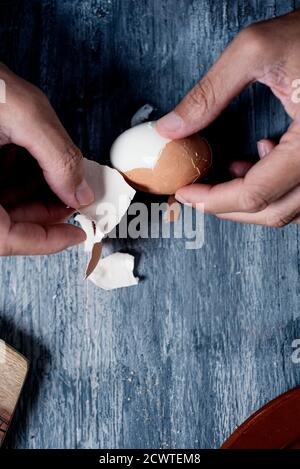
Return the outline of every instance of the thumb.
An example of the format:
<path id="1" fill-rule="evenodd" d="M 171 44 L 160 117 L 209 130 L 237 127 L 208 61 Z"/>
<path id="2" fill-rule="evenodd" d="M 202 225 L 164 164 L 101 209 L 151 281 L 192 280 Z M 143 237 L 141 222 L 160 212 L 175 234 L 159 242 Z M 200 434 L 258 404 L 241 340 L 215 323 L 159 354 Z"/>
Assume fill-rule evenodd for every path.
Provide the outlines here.
<path id="1" fill-rule="evenodd" d="M 59 122 L 54 126 L 47 123 L 41 123 L 28 135 L 31 135 L 31 141 L 24 145 L 31 154 L 38 162 L 43 171 L 45 179 L 52 190 L 64 203 L 75 209 L 92 203 L 94 199 L 94 195 L 84 176 L 83 157 L 80 150 L 72 141 L 67 133 Z"/>
<path id="2" fill-rule="evenodd" d="M 94 195 L 92 190 L 85 179 L 84 173 L 83 158 L 81 152 L 73 142 L 61 123 L 46 97 L 42 94 L 38 93 L 37 104 L 29 106 L 27 104 L 27 118 L 23 117 L 24 112 L 21 112 L 21 117 L 18 122 L 19 125 L 15 125 L 14 135 L 12 137 L 13 142 L 26 148 L 30 153 L 38 162 L 43 172 L 45 179 L 52 190 L 64 203 L 75 209 L 92 203 L 94 199 Z"/>
<path id="3" fill-rule="evenodd" d="M 225 50 L 203 79 L 194 86 L 173 111 L 158 120 L 157 124 L 157 129 L 160 134 L 171 139 L 182 138 L 192 134 L 204 128 L 212 122 L 230 102 L 236 96 L 255 79 L 255 73 L 257 73 L 257 67 L 255 66 L 259 61 L 260 46 L 256 36 L 255 28 L 251 27 L 242 31 Z"/>
<path id="4" fill-rule="evenodd" d="M 72 141 L 68 135 L 49 128 L 49 132 L 38 136 L 34 143 L 27 148 L 32 155 L 38 162 L 43 171 L 45 179 L 52 190 L 65 204 L 76 209 L 91 204 L 94 200 L 94 195 L 84 176 L 83 156 L 80 150 Z"/>
<path id="5" fill-rule="evenodd" d="M 44 176 L 51 189 L 65 203 L 74 209 L 93 203 L 94 195 L 84 177 L 83 158 L 81 152 L 74 144 L 64 128 L 47 98 L 42 91 L 19 77 L 0 63 L 0 69 L 1 79 L 5 81 L 6 91 L 6 104 L 1 110 L 1 124 L 9 141 L 27 149 L 38 162 L 43 171 Z"/>

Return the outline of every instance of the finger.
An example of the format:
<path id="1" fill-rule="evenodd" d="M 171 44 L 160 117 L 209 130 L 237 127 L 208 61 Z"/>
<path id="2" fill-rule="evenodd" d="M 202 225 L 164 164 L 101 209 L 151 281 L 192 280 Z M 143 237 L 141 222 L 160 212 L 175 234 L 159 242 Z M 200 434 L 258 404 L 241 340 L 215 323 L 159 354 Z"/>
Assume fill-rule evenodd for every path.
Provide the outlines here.
<path id="1" fill-rule="evenodd" d="M 74 212 L 74 209 L 65 207 L 62 203 L 50 204 L 39 202 L 31 202 L 13 208 L 8 211 L 10 217 L 13 222 L 30 222 L 42 224 L 50 224 L 62 222 L 69 218 Z"/>
<path id="2" fill-rule="evenodd" d="M 84 231 L 77 227 L 67 224 L 61 224 L 45 226 L 32 223 L 11 223 L 9 231 L 6 238 L 6 243 L 0 247 L 2 255 L 40 255 L 58 252 L 66 248 L 83 242 L 86 238 Z"/>
<path id="3" fill-rule="evenodd" d="M 242 210 L 240 207 L 240 203 L 238 199 L 239 194 L 244 190 L 243 186 L 244 182 L 243 178 L 237 178 L 231 181 L 215 185 L 203 184 L 198 183 L 183 187 L 176 192 L 175 197 L 180 203 L 187 204 L 194 206 L 199 203 L 204 204 L 204 209 L 206 213 L 214 213 L 212 214 Z"/>
<path id="4" fill-rule="evenodd" d="M 12 129 L 11 140 L 15 143 L 25 148 L 38 162 L 43 171 L 44 177 L 51 188 L 63 202 L 72 207 L 77 208 L 92 203 L 94 199 L 94 194 L 84 177 L 83 158 L 79 149 L 75 146 L 52 108 L 44 94 L 30 86 L 28 92 L 29 99 L 24 98 L 21 102 L 18 102 L 14 105 L 21 109 L 11 124 Z M 9 87 L 8 88 L 8 98 L 15 99 L 14 95 L 10 96 Z M 22 89 L 28 85 L 22 85 Z"/>
<path id="5" fill-rule="evenodd" d="M 176 197 L 180 202 L 193 204 L 203 203 L 205 211 L 209 213 L 245 212 L 249 213 L 256 212 L 263 210 L 266 206 L 275 201 L 297 186 L 300 178 L 299 153 L 299 147 L 298 138 L 294 136 L 295 128 L 292 124 L 289 130 L 282 138 L 279 144 L 266 156 L 254 165 L 247 173 L 244 178 L 237 178 L 231 181 L 220 184 L 214 186 L 201 184 L 196 184 L 179 189 L 176 193 Z"/>
<path id="6" fill-rule="evenodd" d="M 4 248 L 7 242 L 7 239 L 8 235 L 11 225 L 11 221 L 9 215 L 4 208 L 0 205 L 0 255 L 4 255 Z"/>
<path id="7" fill-rule="evenodd" d="M 14 223 L 10 218 L 9 214 L 0 205 L 0 255 L 24 255 L 47 254 L 54 253 L 76 244 L 83 242 L 86 238 L 84 231 L 77 227 L 66 224 L 60 224 L 45 226 L 32 223 Z"/>
<path id="8" fill-rule="evenodd" d="M 261 159 L 268 155 L 275 147 L 277 145 L 271 140 L 267 139 L 263 139 L 259 141 L 258 140 L 257 145 L 258 152 L 260 159 Z"/>
<path id="9" fill-rule="evenodd" d="M 234 177 L 244 177 L 250 169 L 250 168 L 255 164 L 248 161 L 242 160 L 238 160 L 232 162 L 229 167 L 230 174 Z M 260 160 L 261 159 L 269 154 L 276 145 L 275 144 L 272 140 L 267 139 L 263 139 L 257 142 L 257 147 Z"/>
<path id="10" fill-rule="evenodd" d="M 248 161 L 237 160 L 232 162 L 229 167 L 229 171 L 232 177 L 236 178 L 240 178 L 244 177 L 249 170 L 253 165 L 254 164 Z"/>
<path id="11" fill-rule="evenodd" d="M 255 80 L 262 66 L 262 58 L 260 53 L 260 43 L 253 33 L 253 29 L 249 28 L 240 33 L 225 50 L 203 79 L 188 93 L 173 111 L 162 118 L 157 123 L 157 130 L 164 136 L 173 139 L 183 138 L 202 129 L 211 123 L 231 101 L 235 97 L 248 85 Z"/>
<path id="12" fill-rule="evenodd" d="M 41 123 L 35 133 L 34 137 L 34 141 L 27 146 L 28 151 L 37 159 L 43 171 L 44 177 L 51 188 L 58 196 L 63 201 L 68 205 L 74 208 L 87 205 L 93 202 L 94 198 L 93 193 L 84 177 L 83 158 L 79 149 L 73 144 L 60 124 L 54 120 L 54 122 Z"/>
<path id="13" fill-rule="evenodd" d="M 82 154 L 72 141 L 62 125 L 46 97 L 40 90 L 11 72 L 7 67 L 1 65 L 1 76 L 6 82 L 6 105 L 3 109 L 5 120 L 6 133 L 5 140 L 26 148 L 38 162 L 43 171 L 46 181 L 59 198 L 68 205 L 75 208 L 92 203 L 94 199 L 94 195 L 84 176 L 83 161 Z"/>
<path id="14" fill-rule="evenodd" d="M 292 222 L 297 224 L 300 220 L 300 186 L 298 186 L 289 193 L 277 201 L 268 206 L 267 208 L 257 213 L 243 213 L 237 212 L 221 214 L 217 214 L 218 218 L 225 219 L 242 223 L 255 224 L 278 228 L 283 227 Z"/>

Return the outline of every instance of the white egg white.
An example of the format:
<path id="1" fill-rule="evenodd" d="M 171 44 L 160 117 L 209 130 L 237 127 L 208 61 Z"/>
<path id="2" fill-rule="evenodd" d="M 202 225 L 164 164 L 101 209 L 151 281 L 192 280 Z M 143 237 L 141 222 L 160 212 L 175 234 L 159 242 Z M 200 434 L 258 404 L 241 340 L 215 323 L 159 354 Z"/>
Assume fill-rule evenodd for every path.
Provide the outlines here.
<path id="1" fill-rule="evenodd" d="M 152 169 L 157 162 L 166 144 L 170 142 L 170 140 L 161 136 L 157 131 L 155 127 L 155 122 L 148 122 L 136 126 L 127 130 L 118 137 L 113 144 L 111 150 L 110 155 L 112 166 L 123 173 L 138 168 L 145 168 Z"/>

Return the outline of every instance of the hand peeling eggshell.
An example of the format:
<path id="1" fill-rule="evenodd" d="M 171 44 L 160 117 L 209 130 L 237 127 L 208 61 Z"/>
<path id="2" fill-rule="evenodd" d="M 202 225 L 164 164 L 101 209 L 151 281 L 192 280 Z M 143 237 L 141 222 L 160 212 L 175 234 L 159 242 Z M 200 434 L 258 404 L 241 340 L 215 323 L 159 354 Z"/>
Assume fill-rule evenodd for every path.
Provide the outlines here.
<path id="1" fill-rule="evenodd" d="M 192 183 L 205 175 L 211 165 L 212 159 L 211 150 L 209 144 L 197 134 L 191 136 L 186 138 L 175 140 L 170 140 L 163 137 L 158 133 L 155 126 L 155 122 L 148 122 L 129 129 L 118 137 L 111 148 L 111 159 L 112 165 L 122 173 L 127 181 L 135 188 L 145 192 L 149 192 L 155 194 L 174 194 L 181 187 Z"/>
<path id="2" fill-rule="evenodd" d="M 138 284 L 139 279 L 133 275 L 134 265 L 134 257 L 129 254 L 117 252 L 102 259 L 88 278 L 90 280 L 97 286 L 103 289 L 108 290 L 136 285 Z"/>
<path id="3" fill-rule="evenodd" d="M 118 171 L 109 167 L 90 160 L 84 159 L 85 176 L 95 195 L 95 201 L 90 205 L 80 209 L 80 216 L 76 218 L 82 225 L 83 229 L 88 228 L 87 237 L 89 238 L 91 230 L 87 220 L 94 222 L 96 231 L 94 237 L 94 242 L 99 242 L 119 224 L 122 218 L 126 212 L 136 191 L 127 183 Z"/>

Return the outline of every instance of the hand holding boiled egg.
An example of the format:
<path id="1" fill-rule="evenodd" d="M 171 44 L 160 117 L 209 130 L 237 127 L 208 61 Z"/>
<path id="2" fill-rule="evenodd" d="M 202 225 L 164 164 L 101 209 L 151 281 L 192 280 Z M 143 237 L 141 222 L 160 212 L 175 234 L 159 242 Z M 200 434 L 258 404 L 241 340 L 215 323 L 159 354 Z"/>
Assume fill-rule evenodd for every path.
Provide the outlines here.
<path id="1" fill-rule="evenodd" d="M 205 212 L 214 214 L 220 218 L 246 223 L 259 224 L 274 227 L 281 227 L 289 223 L 299 223 L 300 219 L 300 54 L 300 9 L 291 14 L 268 21 L 255 24 L 243 30 L 225 50 L 203 79 L 193 88 L 174 110 L 155 123 L 144 124 L 121 135 L 112 147 L 111 157 L 112 163 L 133 186 L 141 190 L 157 194 L 174 194 L 178 201 L 196 206 L 197 202 L 203 204 Z M 209 125 L 240 91 L 255 81 L 266 84 L 280 100 L 293 122 L 277 144 L 267 138 L 258 142 L 259 161 L 254 165 L 247 161 L 234 161 L 230 168 L 233 177 L 232 181 L 214 185 L 197 183 L 206 172 L 211 164 L 211 156 L 209 147 L 205 140 L 195 133 Z"/>
<path id="2" fill-rule="evenodd" d="M 194 205 L 203 203 L 205 212 L 214 214 L 220 218 L 246 223 L 264 225 L 272 227 L 282 227 L 290 223 L 300 223 L 300 34 L 300 8 L 291 14 L 255 24 L 241 31 L 225 50 L 203 79 L 195 86 L 172 112 L 158 121 L 156 128 L 162 136 L 172 139 L 181 139 L 208 126 L 241 91 L 253 82 L 257 81 L 268 86 L 280 101 L 293 121 L 277 145 L 272 141 L 266 138 L 258 142 L 259 161 L 254 165 L 247 161 L 236 161 L 231 165 L 232 181 L 214 185 L 204 184 L 187 185 L 176 192 L 176 197 L 180 202 Z"/>

